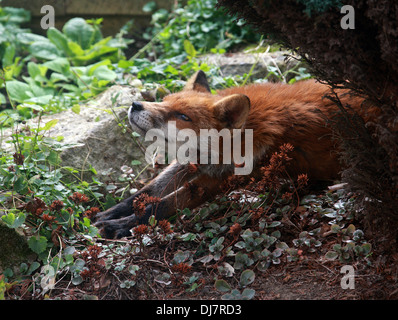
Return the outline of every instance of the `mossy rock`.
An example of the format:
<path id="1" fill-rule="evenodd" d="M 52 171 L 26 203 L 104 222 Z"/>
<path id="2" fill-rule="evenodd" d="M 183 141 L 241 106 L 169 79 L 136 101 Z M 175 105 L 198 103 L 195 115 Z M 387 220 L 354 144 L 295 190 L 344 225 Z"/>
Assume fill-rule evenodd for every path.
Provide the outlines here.
<path id="1" fill-rule="evenodd" d="M 15 229 L 12 229 L 6 226 L 4 223 L 0 222 L 0 275 L 7 268 L 19 265 L 19 263 L 32 261 L 36 256 L 29 248 L 27 243 L 27 239 L 23 236 L 17 233 Z"/>

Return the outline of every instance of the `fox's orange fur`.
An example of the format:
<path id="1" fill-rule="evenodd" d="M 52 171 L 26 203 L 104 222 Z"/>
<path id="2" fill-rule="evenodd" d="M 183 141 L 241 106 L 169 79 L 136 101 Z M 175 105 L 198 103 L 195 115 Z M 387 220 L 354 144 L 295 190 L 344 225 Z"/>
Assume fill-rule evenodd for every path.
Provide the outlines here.
<path id="1" fill-rule="evenodd" d="M 333 138 L 331 130 L 326 124 L 326 119 L 331 117 L 339 110 L 331 100 L 324 97 L 329 91 L 328 87 L 312 80 L 300 82 L 293 85 L 267 83 L 227 89 L 211 95 L 204 72 L 199 72 L 192 77 L 183 91 L 165 97 L 161 103 L 135 102 L 129 113 L 130 121 L 134 129 L 143 133 L 152 128 L 159 128 L 165 131 L 170 120 L 175 121 L 177 130 L 189 128 L 199 134 L 199 129 L 242 129 L 253 129 L 253 158 L 255 165 L 265 156 L 276 152 L 283 143 L 290 143 L 295 150 L 289 155 L 293 159 L 289 166 L 290 174 L 307 173 L 311 180 L 331 180 L 337 178 L 340 170 L 336 142 Z M 232 175 L 231 166 L 210 164 L 199 167 L 198 172 L 192 172 L 187 165 L 172 163 L 166 170 L 139 192 L 123 202 L 99 215 L 98 225 L 105 237 L 119 237 L 129 235 L 129 229 L 135 224 L 147 221 L 149 215 L 155 213 L 158 219 L 166 218 L 174 214 L 177 209 L 194 208 L 221 192 L 221 185 L 228 175 Z M 134 198 L 143 193 L 162 198 L 158 205 L 150 208 L 144 217 L 136 217 L 131 209 Z M 363 99 L 351 95 L 343 91 L 338 91 L 339 97 L 343 105 L 348 105 L 355 111 L 360 112 Z"/>

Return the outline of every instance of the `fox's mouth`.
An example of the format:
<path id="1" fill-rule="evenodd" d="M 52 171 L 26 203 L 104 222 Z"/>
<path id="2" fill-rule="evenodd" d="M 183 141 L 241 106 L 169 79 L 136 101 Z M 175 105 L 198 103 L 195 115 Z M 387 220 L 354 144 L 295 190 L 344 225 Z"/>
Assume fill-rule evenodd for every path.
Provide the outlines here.
<path id="1" fill-rule="evenodd" d="M 138 125 L 136 121 L 134 121 L 133 117 L 129 116 L 129 122 L 133 130 L 140 134 L 144 134 L 148 131 L 144 129 Z"/>

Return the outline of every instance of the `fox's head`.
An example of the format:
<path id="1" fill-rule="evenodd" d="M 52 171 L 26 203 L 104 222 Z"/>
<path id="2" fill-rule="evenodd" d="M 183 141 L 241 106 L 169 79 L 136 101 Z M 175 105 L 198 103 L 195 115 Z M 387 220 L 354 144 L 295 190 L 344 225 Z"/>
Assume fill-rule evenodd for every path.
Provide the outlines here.
<path id="1" fill-rule="evenodd" d="M 233 168 L 233 163 L 238 164 L 247 161 L 237 157 L 236 149 L 241 150 L 243 144 L 241 138 L 244 126 L 250 110 L 250 99 L 244 94 L 234 94 L 225 96 L 213 95 L 210 91 L 209 85 L 204 73 L 200 70 L 188 81 L 185 87 L 181 92 L 168 95 L 160 102 L 133 102 L 128 113 L 130 123 L 135 131 L 141 134 L 145 134 L 146 139 L 150 134 L 149 141 L 156 135 L 156 144 L 163 148 L 166 141 L 170 160 L 170 150 L 174 150 L 175 156 L 180 163 L 188 162 L 206 164 L 230 164 Z M 178 160 L 180 150 L 185 155 L 187 151 L 190 155 L 182 161 Z M 224 165 L 223 170 L 227 170 Z"/>
<path id="2" fill-rule="evenodd" d="M 203 71 L 199 71 L 193 75 L 181 92 L 171 94 L 165 97 L 162 102 L 134 102 L 129 110 L 129 120 L 134 130 L 141 134 L 145 133 L 149 130 L 155 128 L 165 131 L 166 136 L 168 123 L 171 121 L 175 124 L 177 130 L 186 129 L 192 129 L 198 134 L 201 129 L 215 129 L 220 130 L 224 128 L 231 129 L 239 129 L 243 127 L 249 113 L 250 105 L 250 101 L 248 97 L 242 94 L 235 94 L 224 97 L 211 94 L 208 82 Z"/>

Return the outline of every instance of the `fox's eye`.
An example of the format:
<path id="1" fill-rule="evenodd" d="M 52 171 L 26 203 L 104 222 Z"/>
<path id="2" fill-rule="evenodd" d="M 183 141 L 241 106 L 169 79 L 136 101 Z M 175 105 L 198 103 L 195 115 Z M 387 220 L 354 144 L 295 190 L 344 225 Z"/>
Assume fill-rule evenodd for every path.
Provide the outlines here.
<path id="1" fill-rule="evenodd" d="M 183 114 L 177 114 L 177 117 L 184 121 L 192 121 L 187 115 Z"/>

